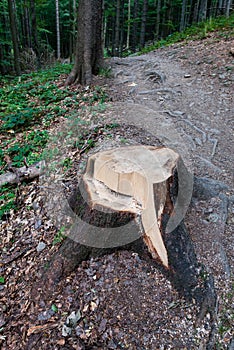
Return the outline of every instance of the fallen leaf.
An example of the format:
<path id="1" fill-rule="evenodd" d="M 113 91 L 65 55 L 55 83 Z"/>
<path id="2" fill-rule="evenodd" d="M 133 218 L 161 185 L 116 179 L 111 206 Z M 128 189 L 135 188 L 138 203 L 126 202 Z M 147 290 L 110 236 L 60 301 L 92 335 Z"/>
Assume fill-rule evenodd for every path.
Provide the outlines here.
<path id="1" fill-rule="evenodd" d="M 97 304 L 95 302 L 91 301 L 90 306 L 91 311 L 95 311 L 96 307 L 97 309 Z"/>
<path id="2" fill-rule="evenodd" d="M 57 341 L 57 345 L 63 346 L 64 344 L 65 346 L 65 339 L 61 339 Z"/>

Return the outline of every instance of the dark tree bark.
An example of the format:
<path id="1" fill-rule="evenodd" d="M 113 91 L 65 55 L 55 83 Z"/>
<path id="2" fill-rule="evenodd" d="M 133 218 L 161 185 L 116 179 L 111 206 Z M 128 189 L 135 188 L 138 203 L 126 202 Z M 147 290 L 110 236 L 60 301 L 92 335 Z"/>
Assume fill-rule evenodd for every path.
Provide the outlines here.
<path id="1" fill-rule="evenodd" d="M 157 3 L 157 14 L 156 23 L 156 27 L 155 29 L 156 33 L 155 35 L 157 40 L 159 40 L 160 35 L 159 34 L 160 25 L 161 13 L 161 0 L 158 0 Z"/>
<path id="2" fill-rule="evenodd" d="M 37 68 L 39 69 L 41 68 L 40 51 L 38 39 L 37 30 L 36 12 L 35 5 L 35 0 L 30 0 L 30 10 L 31 14 L 32 32 L 32 47 L 36 54 L 37 60 Z"/>
<path id="3" fill-rule="evenodd" d="M 148 6 L 148 0 L 144 0 L 143 5 L 142 16 L 141 20 L 141 24 L 140 41 L 140 48 L 143 48 L 145 45 L 145 41 L 146 25 L 147 16 Z"/>
<path id="4" fill-rule="evenodd" d="M 119 56 L 120 48 L 120 13 L 121 1 L 119 0 L 117 0 L 116 9 L 116 14 L 115 31 L 115 41 L 114 52 L 114 56 Z"/>
<path id="5" fill-rule="evenodd" d="M 79 0 L 78 17 L 78 28 L 77 39 L 76 54 L 74 66 L 66 82 L 66 86 L 76 82 L 83 85 L 92 83 L 92 75 L 98 73 L 100 68 L 103 66 L 103 57 L 102 34 L 102 0 Z"/>
<path id="6" fill-rule="evenodd" d="M 59 9 L 59 0 L 57 0 L 55 1 L 56 9 L 56 29 L 57 45 L 57 59 L 59 60 L 61 57 L 61 50 L 60 33 L 60 26 Z"/>
<path id="7" fill-rule="evenodd" d="M 225 13 L 226 17 L 229 17 L 230 16 L 230 12 L 232 3 L 232 0 L 227 0 L 226 3 Z"/>
<path id="8" fill-rule="evenodd" d="M 180 31 L 183 31 L 185 29 L 186 25 L 186 12 L 187 4 L 187 0 L 183 0 L 182 5 L 181 17 L 180 24 Z"/>
<path id="9" fill-rule="evenodd" d="M 130 39 L 130 32 L 131 26 L 130 22 L 131 18 L 131 0 L 128 0 L 128 20 L 127 31 L 127 35 L 126 48 L 129 49 Z"/>
<path id="10" fill-rule="evenodd" d="M 132 40 L 131 47 L 133 52 L 137 51 L 136 50 L 137 42 L 137 38 L 138 20 L 138 10 L 139 2 L 138 0 L 134 0 L 133 15 L 133 19 L 132 34 Z"/>
<path id="11" fill-rule="evenodd" d="M 11 0 L 8 0 L 8 6 L 10 22 L 11 32 L 12 40 L 13 44 L 14 56 L 14 66 L 16 74 L 19 75 L 21 74 L 20 63 L 20 59 L 19 61 L 20 55 L 19 44 L 18 40 L 17 31 L 16 21 L 15 14 L 16 11 L 15 6 L 15 2 Z"/>
<path id="12" fill-rule="evenodd" d="M 1 6 L 0 23 L 1 23 L 0 28 L 1 26 L 1 42 L 2 40 L 0 47 L 0 72 L 2 75 L 6 74 L 8 70 L 7 67 L 4 62 L 8 56 L 10 51 L 10 46 L 7 39 L 7 32 L 9 27 L 8 20 L 4 6 Z"/>
<path id="13" fill-rule="evenodd" d="M 201 0 L 199 14 L 198 19 L 199 23 L 201 21 L 205 21 L 207 17 L 207 0 Z"/>
<path id="14" fill-rule="evenodd" d="M 124 4 L 124 0 L 121 0 L 121 21 L 120 28 L 121 26 L 120 35 L 120 55 L 122 58 L 124 47 L 126 42 L 125 33 L 125 13 Z"/>

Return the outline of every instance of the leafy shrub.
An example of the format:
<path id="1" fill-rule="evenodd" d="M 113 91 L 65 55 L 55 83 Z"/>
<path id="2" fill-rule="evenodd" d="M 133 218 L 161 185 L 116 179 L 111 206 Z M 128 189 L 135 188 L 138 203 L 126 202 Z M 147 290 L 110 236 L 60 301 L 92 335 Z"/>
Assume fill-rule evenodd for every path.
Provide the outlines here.
<path id="1" fill-rule="evenodd" d="M 16 167 L 20 167 L 24 165 L 24 159 L 26 158 L 27 162 L 29 165 L 38 161 L 41 160 L 41 152 L 43 148 L 46 144 L 48 140 L 49 136 L 46 130 L 39 131 L 41 130 L 35 130 L 24 136 L 25 141 L 21 142 L 15 142 L 11 144 L 11 146 L 4 150 L 2 148 L 0 151 L 0 167 L 3 168 L 6 164 L 4 159 L 4 155 L 8 155 L 12 161 L 12 166 Z"/>
<path id="2" fill-rule="evenodd" d="M 9 114 L 3 117 L 2 119 L 3 123 L 1 127 L 2 130 L 8 130 L 12 129 L 18 131 L 31 125 L 41 114 L 41 109 L 39 108 L 34 108 L 36 109 L 30 108 L 25 108 L 25 109 L 15 114 Z"/>
<path id="3" fill-rule="evenodd" d="M 26 74 L 14 79 L 1 79 L 2 85 L 0 88 L 0 117 L 2 122 L 1 125 L 0 130 L 5 131 L 12 129 L 17 132 L 30 127 L 34 122 L 41 123 L 44 116 L 51 112 L 55 109 L 53 115 L 55 118 L 57 111 L 61 112 L 57 105 L 59 103 L 72 94 L 72 93 L 65 89 L 59 89 L 55 83 L 56 79 L 63 73 L 68 73 L 70 69 L 70 65 L 57 65 L 47 70 Z"/>

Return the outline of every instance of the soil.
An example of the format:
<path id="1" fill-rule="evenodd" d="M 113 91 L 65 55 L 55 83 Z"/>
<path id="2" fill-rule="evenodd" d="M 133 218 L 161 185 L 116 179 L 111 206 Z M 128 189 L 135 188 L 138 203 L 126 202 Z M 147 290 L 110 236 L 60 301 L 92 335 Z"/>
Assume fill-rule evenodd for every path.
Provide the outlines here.
<path id="1" fill-rule="evenodd" d="M 98 349 L 135 349 L 139 350 L 170 349 L 233 349 L 234 304 L 233 277 L 234 252 L 233 239 L 234 210 L 233 181 L 233 105 L 234 58 L 231 50 L 234 46 L 234 39 L 224 32 L 222 36 L 216 32 L 201 41 L 181 43 L 146 54 L 122 59 L 114 58 L 108 62 L 114 77 L 107 79 L 98 78 L 97 82 L 105 86 L 111 100 L 103 111 L 85 111 L 82 116 L 91 122 L 93 128 L 98 125 L 101 132 L 96 136 L 94 149 L 77 157 L 77 152 L 66 151 L 73 161 L 73 167 L 69 170 L 63 182 L 67 195 L 74 190 L 90 153 L 108 148 L 137 144 L 167 145 L 179 152 L 191 173 L 195 176 L 194 195 L 185 220 L 193 241 L 198 260 L 213 277 L 217 302 L 213 313 L 207 306 L 201 310 L 194 300 L 186 300 L 175 288 L 150 257 L 143 257 L 133 251 L 120 250 L 105 256 L 84 261 L 78 268 L 59 282 L 54 292 L 47 298 L 45 290 L 38 288 L 38 294 L 32 298 L 31 289 L 38 285 L 44 268 L 50 263 L 51 256 L 57 252 L 62 240 L 44 204 L 47 189 L 44 182 L 35 181 L 20 189 L 19 199 L 23 204 L 18 213 L 11 213 L 10 219 L 0 222 L 4 246 L 0 268 L 7 282 L 1 286 L 0 341 L 1 349 L 75 349 L 79 350 Z M 112 125 L 112 129 L 100 128 L 101 125 Z M 54 125 L 54 132 L 58 130 L 60 126 Z M 58 243 L 53 242 L 56 236 Z"/>

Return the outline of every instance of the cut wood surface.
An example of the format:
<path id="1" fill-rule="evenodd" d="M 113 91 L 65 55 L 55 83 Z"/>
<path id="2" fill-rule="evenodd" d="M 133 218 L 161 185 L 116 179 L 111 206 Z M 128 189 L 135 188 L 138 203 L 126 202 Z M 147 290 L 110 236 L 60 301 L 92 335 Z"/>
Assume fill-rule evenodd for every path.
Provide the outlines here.
<path id="1" fill-rule="evenodd" d="M 168 205 L 167 200 L 169 179 L 172 179 L 175 170 L 180 157 L 177 153 L 168 148 L 159 148 L 151 146 L 128 146 L 97 153 L 89 157 L 86 170 L 83 179 L 88 196 L 89 206 L 93 208 L 101 207 L 105 210 L 111 209 L 117 211 L 134 213 L 139 214 L 143 228 L 143 238 L 149 250 L 154 258 L 159 258 L 164 266 L 168 267 L 168 254 L 162 236 L 162 217 Z M 113 190 L 116 195 L 113 202 Z"/>
<path id="2" fill-rule="evenodd" d="M 24 166 L 20 168 L 12 168 L 12 170 L 0 175 L 0 187 L 6 184 L 14 184 L 29 180 L 39 176 L 43 173 L 43 168 L 45 167 L 45 163 L 46 162 L 42 161 L 28 167 Z"/>

